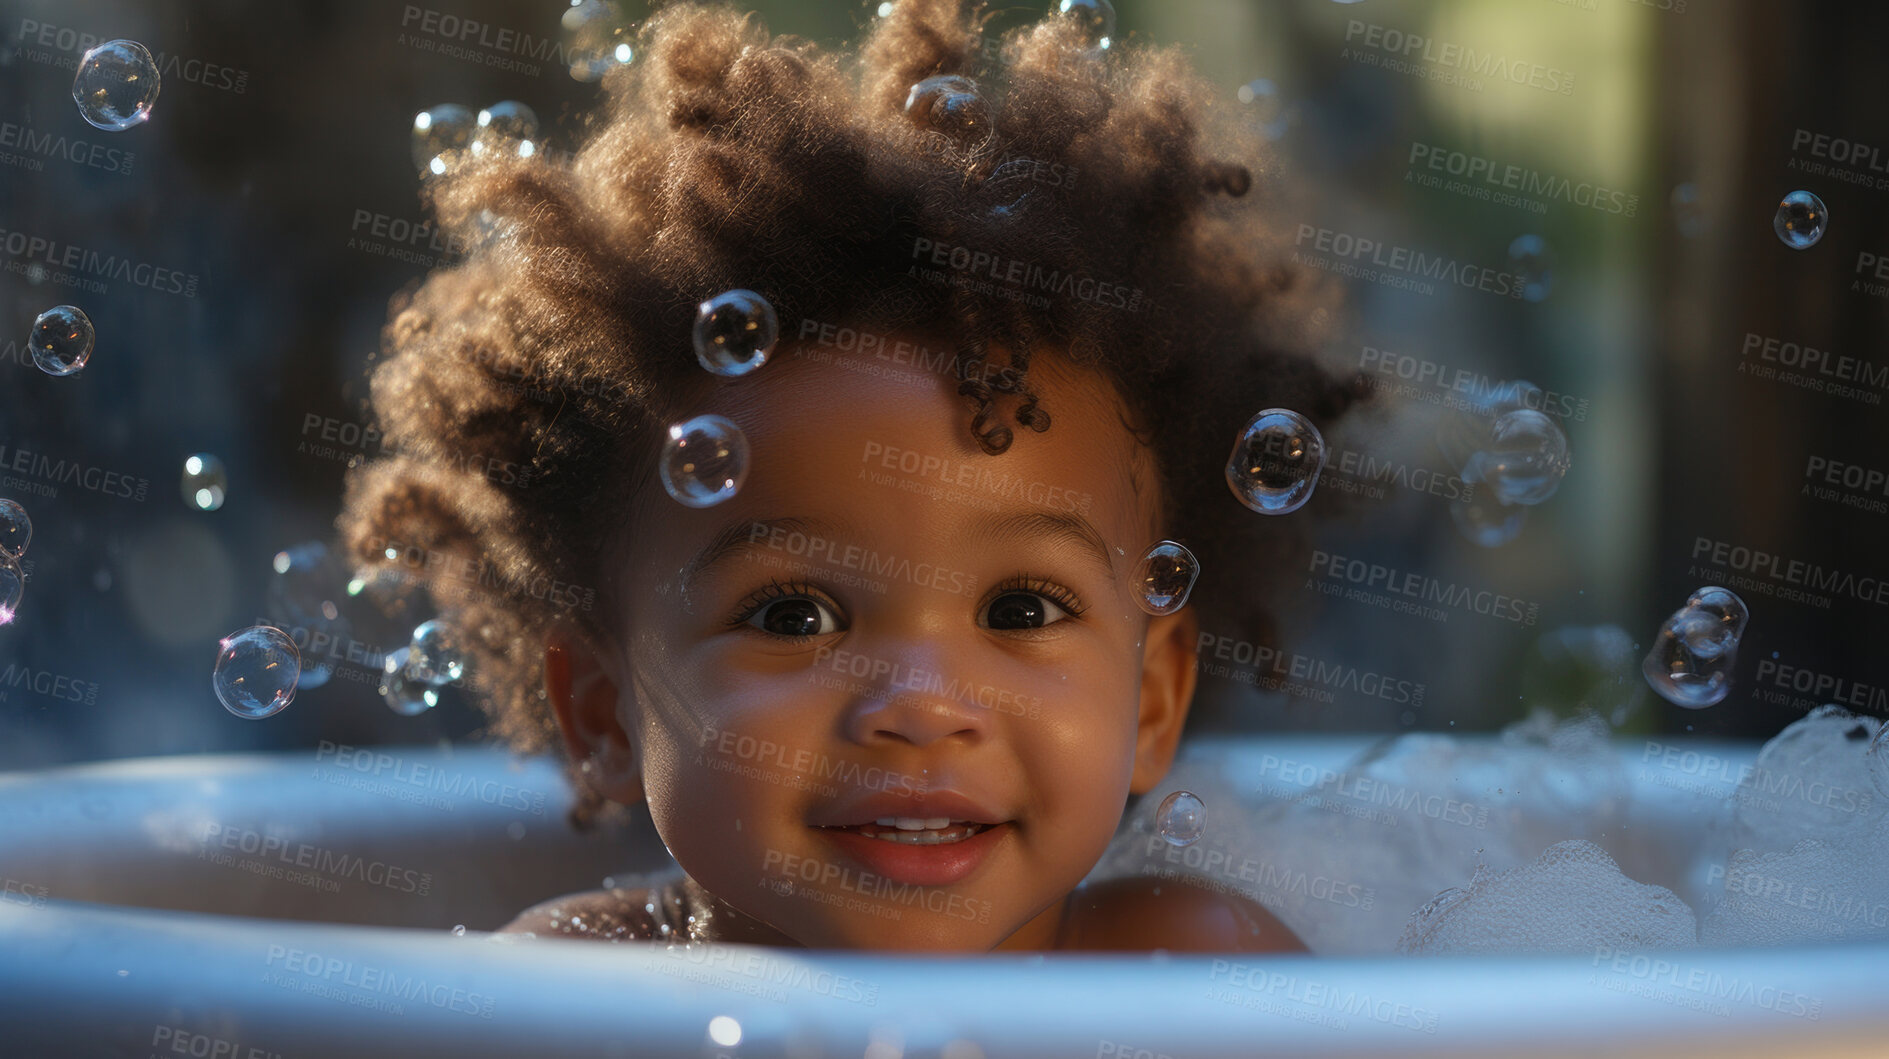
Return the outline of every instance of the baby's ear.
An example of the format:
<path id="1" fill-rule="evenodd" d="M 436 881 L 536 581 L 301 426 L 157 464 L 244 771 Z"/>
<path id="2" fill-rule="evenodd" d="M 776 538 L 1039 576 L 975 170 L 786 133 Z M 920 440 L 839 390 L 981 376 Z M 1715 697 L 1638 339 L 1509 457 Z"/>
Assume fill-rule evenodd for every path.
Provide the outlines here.
<path id="1" fill-rule="evenodd" d="M 644 798 L 639 767 L 630 734 L 624 729 L 619 716 L 619 687 L 593 649 L 583 641 L 560 631 L 547 638 L 544 662 L 545 690 L 558 724 L 565 749 L 590 787 L 605 799 L 631 806 Z"/>
<path id="2" fill-rule="evenodd" d="M 1141 795 L 1153 789 L 1167 775 L 1175 755 L 1197 683 L 1198 622 L 1190 605 L 1175 613 L 1151 618 L 1145 639 L 1136 749 L 1130 792 Z"/>

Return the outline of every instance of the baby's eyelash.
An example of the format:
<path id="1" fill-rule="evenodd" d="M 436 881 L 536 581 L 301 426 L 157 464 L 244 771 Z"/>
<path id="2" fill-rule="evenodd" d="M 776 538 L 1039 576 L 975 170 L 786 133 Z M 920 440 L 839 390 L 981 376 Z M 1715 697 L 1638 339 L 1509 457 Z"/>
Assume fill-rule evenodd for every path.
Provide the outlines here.
<path id="1" fill-rule="evenodd" d="M 1019 571 L 995 585 L 990 598 L 995 599 L 1010 591 L 1026 591 L 1040 595 L 1058 605 L 1072 617 L 1079 617 L 1087 608 L 1080 598 L 1070 590 L 1053 582 Z"/>
<path id="2" fill-rule="evenodd" d="M 771 580 L 768 584 L 752 592 L 738 603 L 727 623 L 731 627 L 738 627 L 744 624 L 765 605 L 778 599 L 800 596 L 816 599 L 836 612 L 840 609 L 837 604 L 822 592 L 807 582 Z"/>

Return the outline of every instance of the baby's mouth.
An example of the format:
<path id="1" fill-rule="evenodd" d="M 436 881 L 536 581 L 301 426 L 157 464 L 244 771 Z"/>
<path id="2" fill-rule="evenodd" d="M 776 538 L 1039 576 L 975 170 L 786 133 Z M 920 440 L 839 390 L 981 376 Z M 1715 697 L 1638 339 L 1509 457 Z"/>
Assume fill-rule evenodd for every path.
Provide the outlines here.
<path id="1" fill-rule="evenodd" d="M 935 845 L 962 842 L 993 825 L 969 821 L 955 821 L 948 818 L 881 817 L 870 823 L 847 826 L 831 827 L 830 830 L 845 831 L 892 843 L 910 845 Z"/>

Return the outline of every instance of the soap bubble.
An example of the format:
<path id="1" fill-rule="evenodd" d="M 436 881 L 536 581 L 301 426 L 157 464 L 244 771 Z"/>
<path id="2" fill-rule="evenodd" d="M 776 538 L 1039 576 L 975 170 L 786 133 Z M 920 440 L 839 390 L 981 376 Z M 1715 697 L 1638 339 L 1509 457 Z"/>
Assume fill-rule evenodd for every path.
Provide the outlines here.
<path id="1" fill-rule="evenodd" d="M 1522 296 L 1528 301 L 1539 302 L 1546 298 L 1553 284 L 1553 258 L 1546 243 L 1539 235 L 1525 234 L 1513 240 L 1509 248 L 1510 265 L 1523 282 Z"/>
<path id="2" fill-rule="evenodd" d="M 534 112 L 525 104 L 515 101 L 502 101 L 483 109 L 478 113 L 470 147 L 473 157 L 493 157 L 501 154 L 514 153 L 522 157 L 528 157 L 535 153 L 538 133 L 538 120 Z"/>
<path id="3" fill-rule="evenodd" d="M 1074 20 L 1081 29 L 1086 40 L 1090 47 L 1104 50 L 1110 48 L 1115 31 L 1116 13 L 1110 0 L 1060 0 L 1057 10 L 1059 15 Z"/>
<path id="4" fill-rule="evenodd" d="M 0 556 L 18 560 L 25 552 L 32 538 L 32 525 L 29 515 L 23 506 L 11 499 L 0 499 Z"/>
<path id="5" fill-rule="evenodd" d="M 700 303 L 693 333 L 696 356 L 705 369 L 719 376 L 737 377 L 750 373 L 766 363 L 778 337 L 778 320 L 774 309 L 767 299 L 752 290 L 737 289 L 727 291 Z"/>
<path id="6" fill-rule="evenodd" d="M 749 462 L 749 443 L 738 426 L 726 418 L 715 414 L 703 414 L 669 427 L 659 467 L 660 476 L 667 493 L 685 506 L 703 508 L 723 502 L 736 494 L 745 478 Z"/>
<path id="7" fill-rule="evenodd" d="M 1450 506 L 1452 520 L 1463 537 L 1479 547 L 1494 548 L 1507 544 L 1519 535 L 1526 521 L 1527 507 L 1505 503 L 1485 488 L 1470 499 L 1454 501 Z"/>
<path id="8" fill-rule="evenodd" d="M 1185 546 L 1173 541 L 1164 540 L 1152 546 L 1139 562 L 1136 574 L 1136 602 L 1144 611 L 1158 616 L 1174 613 L 1184 606 L 1199 572 L 1196 558 Z"/>
<path id="9" fill-rule="evenodd" d="M 10 624 L 16 615 L 23 594 L 25 575 L 17 560 L 8 556 L 0 555 L 0 625 Z"/>
<path id="10" fill-rule="evenodd" d="M 1675 222 L 1681 235 L 1690 238 L 1700 235 L 1706 228 L 1706 215 L 1697 186 L 1688 182 L 1676 186 L 1670 196 L 1670 203 Z"/>
<path id="11" fill-rule="evenodd" d="M 29 340 L 35 364 L 48 375 L 61 376 L 73 374 L 84 367 L 94 347 L 95 331 L 92 323 L 83 311 L 72 305 L 59 305 L 42 313 L 36 318 Z"/>
<path id="12" fill-rule="evenodd" d="M 182 494 L 187 504 L 196 509 L 204 511 L 213 511 L 219 509 L 225 500 L 227 485 L 227 475 L 221 460 L 209 453 L 200 453 L 189 456 L 184 460 L 182 479 Z"/>
<path id="13" fill-rule="evenodd" d="M 321 650 L 321 644 L 346 645 L 354 638 L 352 624 L 338 610 L 347 576 L 343 567 L 321 541 L 310 541 L 280 551 L 272 558 L 272 572 L 266 592 L 265 613 L 276 626 L 288 631 L 300 650 L 315 652 L 305 656 L 299 687 L 307 690 L 324 685 L 336 667 L 331 653 Z"/>
<path id="14" fill-rule="evenodd" d="M 1889 798 L 1889 720 L 1880 724 L 1865 753 L 1869 772 L 1874 784 L 1884 797 Z"/>
<path id="15" fill-rule="evenodd" d="M 1552 497 L 1570 465 L 1566 436 L 1552 418 L 1536 410 L 1521 408 L 1505 412 L 1494 419 L 1486 447 L 1475 455 L 1464 469 L 1464 480 L 1485 481 L 1498 500 L 1508 504 L 1531 505 L 1538 504 Z"/>
<path id="16" fill-rule="evenodd" d="M 1248 121 L 1268 140 L 1277 140 L 1285 135 L 1296 116 L 1297 108 L 1288 104 L 1275 83 L 1268 78 L 1258 78 L 1239 87 L 1236 98 L 1244 105 Z"/>
<path id="17" fill-rule="evenodd" d="M 1157 830 L 1161 837 L 1173 846 L 1182 847 L 1190 846 L 1200 838 L 1204 830 L 1206 818 L 1206 808 L 1204 802 L 1196 795 L 1188 791 L 1182 790 L 1170 793 L 1162 802 L 1157 813 Z"/>
<path id="18" fill-rule="evenodd" d="M 106 42 L 85 52 L 78 65 L 71 93 L 81 115 L 89 124 L 106 131 L 123 131 L 146 121 L 161 88 L 159 69 L 147 48 L 134 41 L 119 39 Z"/>
<path id="19" fill-rule="evenodd" d="M 1790 192 L 1780 202 L 1774 217 L 1774 229 L 1780 240 L 1793 249 L 1806 249 L 1816 244 L 1824 234 L 1828 220 L 1827 209 L 1822 199 L 1809 191 Z"/>
<path id="20" fill-rule="evenodd" d="M 297 688 L 300 672 L 300 655 L 291 638 L 281 630 L 271 626 L 254 626 L 239 631 L 221 640 L 213 675 L 213 684 L 218 698 L 229 711 L 239 717 L 255 720 L 273 716 L 291 703 Z"/>
<path id="21" fill-rule="evenodd" d="M 574 80 L 595 83 L 612 69 L 631 62 L 635 54 L 630 40 L 632 25 L 624 17 L 616 3 L 605 0 L 577 0 L 563 15 L 561 21 L 570 38 L 565 52 L 570 62 L 569 71 Z"/>
<path id="22" fill-rule="evenodd" d="M 412 648 L 403 646 L 387 653 L 383 660 L 383 673 L 377 690 L 390 709 L 402 716 L 415 716 L 438 705 L 438 692 L 434 687 L 411 676 L 408 670 Z"/>
<path id="23" fill-rule="evenodd" d="M 1741 598 L 1727 589 L 1709 586 L 1699 589 L 1663 623 L 1641 669 L 1653 690 L 1677 706 L 1699 710 L 1722 701 L 1729 692 L 1737 649 L 1748 619 L 1748 611 Z"/>
<path id="24" fill-rule="evenodd" d="M 1460 473 L 1474 474 L 1478 454 L 1491 446 L 1494 421 L 1506 413 L 1526 408 L 1539 409 L 1545 400 L 1540 388 L 1525 380 L 1507 380 L 1485 388 L 1479 387 L 1468 394 L 1466 406 L 1452 410 L 1439 417 L 1436 435 L 1438 447 L 1449 467 Z"/>
<path id="25" fill-rule="evenodd" d="M 442 173 L 455 164 L 469 147 L 476 120 L 474 113 L 468 106 L 446 102 L 415 114 L 412 137 L 412 157 L 416 168 Z"/>
<path id="26" fill-rule="evenodd" d="M 1310 499 L 1327 455 L 1322 435 L 1306 417 L 1285 408 L 1264 409 L 1248 422 L 1236 439 L 1224 472 L 1232 493 L 1247 507 L 1262 514 L 1282 515 L 1297 510 Z"/>
<path id="27" fill-rule="evenodd" d="M 988 123 L 988 109 L 975 81 L 961 75 L 939 75 L 921 80 L 912 86 L 904 107 L 906 115 L 921 126 L 954 136 L 966 136 L 983 133 Z"/>
<path id="28" fill-rule="evenodd" d="M 406 670 L 406 676 L 429 685 L 437 686 L 454 682 L 463 676 L 466 666 L 465 650 L 453 628 L 448 623 L 434 618 L 414 628 Z"/>

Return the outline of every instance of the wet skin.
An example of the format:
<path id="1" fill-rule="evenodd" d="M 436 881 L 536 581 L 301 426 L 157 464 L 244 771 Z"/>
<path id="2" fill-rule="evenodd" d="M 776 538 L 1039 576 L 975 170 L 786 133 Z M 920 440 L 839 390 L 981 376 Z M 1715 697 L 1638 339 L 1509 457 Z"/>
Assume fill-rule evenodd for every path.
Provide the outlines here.
<path id="1" fill-rule="evenodd" d="M 659 834 L 687 876 L 690 906 L 710 940 L 906 952 L 1058 949 L 1301 950 L 1298 939 L 1255 903 L 1168 881 L 1162 897 L 1146 879 L 1077 888 L 1115 833 L 1127 795 L 1152 790 L 1169 770 L 1196 683 L 1193 610 L 1153 618 L 1133 603 L 1136 560 L 1163 535 L 1153 459 L 1124 425 L 1125 408 L 1105 378 L 1053 355 L 1038 354 L 1028 377 L 1054 423 L 1042 433 L 1019 428 L 1008 452 L 986 456 L 969 435 L 970 412 L 951 377 L 908 366 L 902 376 L 873 376 L 782 352 L 753 376 L 719 382 L 693 410 L 729 416 L 750 438 L 753 462 L 741 492 L 715 508 L 687 509 L 655 487 L 636 497 L 617 567 L 625 585 L 616 643 L 598 648 L 558 635 L 546 647 L 546 687 L 569 752 L 602 795 L 627 804 L 646 799 Z M 980 853 L 953 866 L 951 846 L 909 847 L 832 829 L 894 814 L 862 798 L 953 791 L 980 810 L 936 814 L 993 825 L 962 844 Z M 648 937 L 641 890 L 573 895 L 532 908 L 505 929 L 563 934 L 574 910 Z"/>

